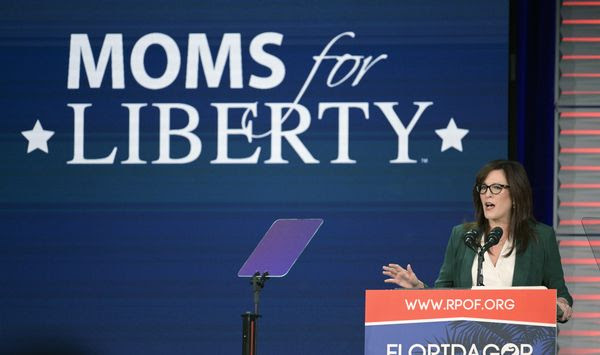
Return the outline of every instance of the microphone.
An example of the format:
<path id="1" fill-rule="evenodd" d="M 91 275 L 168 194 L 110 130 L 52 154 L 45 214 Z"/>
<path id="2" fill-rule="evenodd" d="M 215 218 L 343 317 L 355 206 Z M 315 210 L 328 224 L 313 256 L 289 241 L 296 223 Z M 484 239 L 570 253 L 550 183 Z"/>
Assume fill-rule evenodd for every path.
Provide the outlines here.
<path id="1" fill-rule="evenodd" d="M 499 243 L 500 240 L 503 234 L 503 231 L 501 227 L 496 227 L 491 230 L 486 239 L 486 242 L 482 248 L 483 253 L 484 252 L 491 248 L 493 246 Z"/>
<path id="2" fill-rule="evenodd" d="M 464 238 L 464 243 L 471 249 L 476 252 L 477 252 L 478 247 L 476 243 L 476 239 L 479 234 L 479 230 L 475 228 L 470 230 L 466 232 L 463 238 Z"/>
<path id="3" fill-rule="evenodd" d="M 478 253 L 478 259 L 477 282 L 477 286 L 484 286 L 482 269 L 484 260 L 484 256 L 485 252 L 493 246 L 499 243 L 501 237 L 503 233 L 502 227 L 494 227 L 487 236 L 485 244 L 481 248 Z"/>

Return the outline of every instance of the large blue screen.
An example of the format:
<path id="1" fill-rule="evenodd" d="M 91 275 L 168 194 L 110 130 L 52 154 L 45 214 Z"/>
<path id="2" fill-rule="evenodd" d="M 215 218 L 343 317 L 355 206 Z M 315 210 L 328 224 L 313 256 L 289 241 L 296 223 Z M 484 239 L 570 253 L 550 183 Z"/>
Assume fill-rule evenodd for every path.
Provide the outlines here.
<path id="1" fill-rule="evenodd" d="M 0 350 L 56 347 L 97 354 L 232 354 L 241 352 L 241 314 L 252 309 L 252 290 L 247 279 L 238 278 L 236 273 L 273 221 L 279 218 L 322 218 L 325 222 L 290 273 L 284 278 L 268 280 L 261 297 L 258 348 L 261 354 L 361 354 L 363 350 L 364 289 L 387 288 L 380 266 L 388 262 L 410 263 L 423 281 L 431 284 L 436 278 L 451 227 L 472 218 L 470 197 L 475 173 L 485 161 L 507 156 L 508 1 L 179 1 L 144 1 L 71 2 L 4 1 L 0 6 L 1 117 L 0 236 Z"/>

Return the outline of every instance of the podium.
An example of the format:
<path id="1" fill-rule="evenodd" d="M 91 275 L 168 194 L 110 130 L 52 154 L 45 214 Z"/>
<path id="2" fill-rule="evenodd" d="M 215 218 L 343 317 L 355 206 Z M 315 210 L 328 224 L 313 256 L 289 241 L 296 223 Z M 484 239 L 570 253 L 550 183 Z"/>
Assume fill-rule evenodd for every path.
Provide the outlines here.
<path id="1" fill-rule="evenodd" d="M 556 354 L 556 290 L 534 287 L 516 287 L 503 289 L 478 288 L 468 289 L 421 289 L 391 290 L 367 290 L 365 305 L 365 355 L 396 355 L 419 354 L 435 355 L 484 354 L 488 355 L 497 354 L 543 355 Z"/>

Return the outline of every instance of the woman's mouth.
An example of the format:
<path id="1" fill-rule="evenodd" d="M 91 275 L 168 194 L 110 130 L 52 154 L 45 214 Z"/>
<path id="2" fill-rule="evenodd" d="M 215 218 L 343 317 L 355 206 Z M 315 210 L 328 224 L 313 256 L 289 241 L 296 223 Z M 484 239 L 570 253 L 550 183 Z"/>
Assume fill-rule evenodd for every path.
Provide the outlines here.
<path id="1" fill-rule="evenodd" d="M 485 202 L 484 205 L 485 210 L 492 210 L 495 206 L 496 205 L 490 202 Z"/>

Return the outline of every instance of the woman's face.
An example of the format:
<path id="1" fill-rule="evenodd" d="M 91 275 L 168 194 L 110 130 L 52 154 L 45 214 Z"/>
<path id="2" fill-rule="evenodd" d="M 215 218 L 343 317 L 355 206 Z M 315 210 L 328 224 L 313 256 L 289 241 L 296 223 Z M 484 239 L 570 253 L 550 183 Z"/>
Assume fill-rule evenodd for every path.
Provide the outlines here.
<path id="1" fill-rule="evenodd" d="M 494 194 L 489 186 L 496 184 L 505 185 L 509 185 L 504 172 L 501 168 L 490 172 L 482 183 L 488 186 L 488 188 L 486 192 L 480 195 L 482 205 L 485 217 L 489 222 L 496 224 L 509 224 L 512 207 L 512 200 L 509 188 L 503 188 L 498 194 Z"/>

